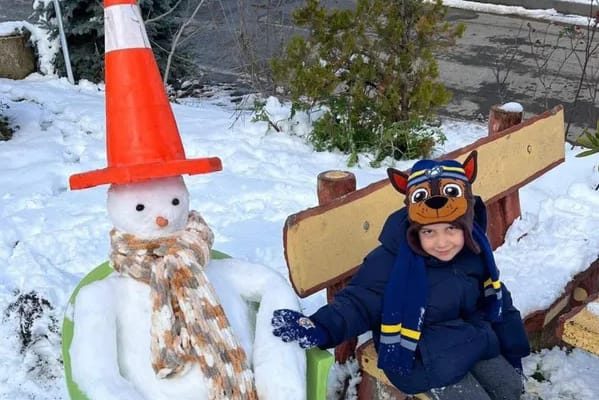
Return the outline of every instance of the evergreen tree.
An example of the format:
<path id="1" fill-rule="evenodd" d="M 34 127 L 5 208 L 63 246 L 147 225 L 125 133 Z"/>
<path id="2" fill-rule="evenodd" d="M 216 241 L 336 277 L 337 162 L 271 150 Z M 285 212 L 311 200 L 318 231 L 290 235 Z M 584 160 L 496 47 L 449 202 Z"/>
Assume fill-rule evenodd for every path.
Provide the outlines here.
<path id="1" fill-rule="evenodd" d="M 294 109 L 308 110 L 324 106 L 325 114 L 314 125 L 311 141 L 320 149 L 339 149 L 354 156 L 360 151 L 374 151 L 378 162 L 388 156 L 409 158 L 426 155 L 434 146 L 435 135 L 425 129 L 427 120 L 432 117 L 435 109 L 449 102 L 450 94 L 438 79 L 439 73 L 434 51 L 452 44 L 464 31 L 464 25 L 453 26 L 444 20 L 446 9 L 439 0 L 431 3 L 420 0 L 358 0 L 354 10 L 328 10 L 317 0 L 307 0 L 306 5 L 294 12 L 294 22 L 310 31 L 306 37 L 297 36 L 291 39 L 283 57 L 271 61 L 276 84 L 286 89 L 292 100 Z"/>
<path id="2" fill-rule="evenodd" d="M 587 128 L 584 129 L 582 135 L 577 139 L 577 143 L 582 146 L 588 149 L 576 155 L 576 157 L 584 157 L 599 153 L 599 119 L 597 122 L 597 126 L 595 130 L 591 130 Z"/>
<path id="3" fill-rule="evenodd" d="M 86 79 L 96 82 L 102 81 L 104 76 L 103 64 L 104 46 L 104 25 L 102 0 L 61 0 L 60 4 L 72 67 L 76 79 Z M 146 29 L 157 61 L 162 73 L 172 44 L 172 39 L 181 23 L 186 4 L 191 1 L 167 0 L 140 0 L 139 5 L 146 25 Z M 184 48 L 178 48 L 169 75 L 174 79 L 181 79 L 189 76 L 195 72 L 193 64 L 189 61 L 188 51 Z M 49 2 L 40 2 L 34 12 L 38 19 L 39 23 L 55 37 L 59 34 L 53 4 Z M 58 69 L 65 70 L 63 57 L 57 57 L 55 63 Z"/>

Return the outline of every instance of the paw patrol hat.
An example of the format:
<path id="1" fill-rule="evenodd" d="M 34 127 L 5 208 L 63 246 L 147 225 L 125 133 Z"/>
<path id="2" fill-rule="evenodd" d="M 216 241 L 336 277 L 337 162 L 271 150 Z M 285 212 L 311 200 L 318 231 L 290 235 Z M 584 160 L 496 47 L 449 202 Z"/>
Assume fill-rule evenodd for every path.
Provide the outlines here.
<path id="1" fill-rule="evenodd" d="M 454 160 L 421 160 L 415 163 L 409 175 L 392 168 L 388 169 L 389 178 L 394 188 L 405 195 L 405 204 L 408 210 L 408 218 L 411 224 L 408 230 L 408 240 L 413 250 L 420 254 L 425 256 L 418 239 L 418 232 L 422 226 L 439 223 L 449 223 L 463 229 L 466 245 L 478 255 L 480 248 L 472 236 L 475 200 L 472 191 L 471 185 L 476 178 L 477 166 L 477 154 L 475 150 L 467 158 L 463 164 Z"/>

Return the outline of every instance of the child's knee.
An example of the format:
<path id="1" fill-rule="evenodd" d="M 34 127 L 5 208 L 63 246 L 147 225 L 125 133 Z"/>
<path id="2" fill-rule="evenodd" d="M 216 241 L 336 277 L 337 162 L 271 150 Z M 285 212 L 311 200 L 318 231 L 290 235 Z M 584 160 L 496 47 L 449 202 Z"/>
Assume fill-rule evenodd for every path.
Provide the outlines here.
<path id="1" fill-rule="evenodd" d="M 471 371 L 473 375 L 483 387 L 493 400 L 519 400 L 524 389 L 521 375 L 501 356 L 492 359 L 481 361 L 475 365 Z"/>

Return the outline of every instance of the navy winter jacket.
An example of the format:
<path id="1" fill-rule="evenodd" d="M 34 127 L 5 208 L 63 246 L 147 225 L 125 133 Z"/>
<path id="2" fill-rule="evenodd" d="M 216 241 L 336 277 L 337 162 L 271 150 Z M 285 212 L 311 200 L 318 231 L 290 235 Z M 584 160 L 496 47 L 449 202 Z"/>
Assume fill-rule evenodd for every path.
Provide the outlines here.
<path id="1" fill-rule="evenodd" d="M 415 354 L 416 358 L 412 374 L 402 377 L 390 371 L 384 371 L 392 383 L 405 393 L 412 394 L 426 391 L 432 388 L 445 386 L 459 382 L 479 360 L 492 358 L 501 354 L 515 367 L 520 366 L 520 359 L 528 355 L 530 351 L 528 340 L 519 311 L 513 306 L 511 296 L 503 284 L 503 321 L 492 324 L 484 319 L 482 283 L 485 276 L 484 260 L 466 247 L 450 262 L 442 262 L 431 257 L 426 259 L 428 287 L 428 296 L 421 337 Z M 323 307 L 309 317 L 327 331 L 329 339 L 321 348 L 328 348 L 371 330 L 376 350 L 379 345 L 383 300 L 386 285 L 393 267 L 400 239 L 405 241 L 408 224 L 406 208 L 404 208 L 389 216 L 379 238 L 381 245 L 367 255 L 357 273 L 346 287 L 337 295 L 332 303 Z M 481 200 L 477 199 L 475 220 L 482 226 L 486 227 L 486 211 Z"/>

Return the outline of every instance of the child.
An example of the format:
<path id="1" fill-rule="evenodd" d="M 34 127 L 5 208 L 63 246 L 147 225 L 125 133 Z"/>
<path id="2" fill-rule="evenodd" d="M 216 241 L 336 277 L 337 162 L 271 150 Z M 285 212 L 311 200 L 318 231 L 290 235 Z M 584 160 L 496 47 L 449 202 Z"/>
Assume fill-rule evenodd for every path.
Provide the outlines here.
<path id="1" fill-rule="evenodd" d="M 358 272 L 345 289 L 338 293 L 333 302 L 323 307 L 309 317 L 291 310 L 275 310 L 273 317 L 273 334 L 285 341 L 297 341 L 302 348 L 314 347 L 329 348 L 371 329 L 378 354 L 378 365 L 397 388 L 408 394 L 432 391 L 438 399 L 504 399 L 508 400 L 519 399 L 522 391 L 521 359 L 530 353 L 529 345 L 519 311 L 513 306 L 510 293 L 500 281 L 490 245 L 486 236 L 486 211 L 481 199 L 471 193 L 471 184 L 476 176 L 476 152 L 472 152 L 463 165 L 453 160 L 440 161 L 422 160 L 414 165 L 409 176 L 390 168 L 388 172 L 392 185 L 405 196 L 405 207 L 389 216 L 379 237 L 381 245 L 368 254 Z"/>

